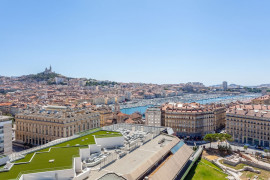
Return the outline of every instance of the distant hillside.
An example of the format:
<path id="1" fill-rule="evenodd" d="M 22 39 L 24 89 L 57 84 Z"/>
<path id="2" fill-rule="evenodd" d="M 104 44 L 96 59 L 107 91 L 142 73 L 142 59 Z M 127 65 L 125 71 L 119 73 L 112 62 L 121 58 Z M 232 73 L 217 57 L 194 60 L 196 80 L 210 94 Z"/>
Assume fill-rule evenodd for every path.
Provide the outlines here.
<path id="1" fill-rule="evenodd" d="M 261 87 L 268 87 L 269 89 L 270 85 L 270 84 L 262 84 L 258 86 Z"/>
<path id="2" fill-rule="evenodd" d="M 56 74 L 53 70 L 52 72 L 52 67 L 51 65 L 48 69 L 47 66 L 44 71 L 40 73 L 21 76 L 16 78 L 17 81 L 40 82 L 45 82 L 49 85 L 59 84 L 62 85 L 68 85 L 70 80 L 72 85 L 73 84 L 77 82 L 80 86 L 113 86 L 119 83 L 117 83 L 117 82 L 105 80 L 106 81 L 102 81 L 94 79 L 80 78 L 76 78 L 76 79 L 75 82 L 71 80 L 74 80 L 75 78 L 67 77 L 57 73 Z M 56 77 L 60 77 L 58 78 L 56 80 Z"/>
<path id="3" fill-rule="evenodd" d="M 65 79 L 67 80 L 63 80 L 65 81 L 58 84 L 67 85 L 67 81 L 74 78 L 72 78 L 63 76 L 63 75 L 55 73 L 56 72 L 41 72 L 43 73 L 33 74 L 27 75 L 19 77 L 19 80 L 22 81 L 35 81 L 37 82 L 44 81 L 48 83 L 48 85 L 51 85 L 56 84 L 55 79 L 56 77 L 60 77 Z M 81 81 L 83 81 L 86 83 L 83 85 L 88 86 L 113 86 L 119 83 L 116 82 L 110 81 L 107 80 L 105 81 L 100 81 L 95 79 L 91 79 L 81 78 Z"/>
<path id="4" fill-rule="evenodd" d="M 33 74 L 27 75 L 22 77 L 21 80 L 30 80 L 39 81 L 37 82 L 42 81 L 47 81 L 47 82 L 52 80 L 56 77 L 63 77 L 65 76 L 52 72 L 50 73 L 43 73 Z"/>

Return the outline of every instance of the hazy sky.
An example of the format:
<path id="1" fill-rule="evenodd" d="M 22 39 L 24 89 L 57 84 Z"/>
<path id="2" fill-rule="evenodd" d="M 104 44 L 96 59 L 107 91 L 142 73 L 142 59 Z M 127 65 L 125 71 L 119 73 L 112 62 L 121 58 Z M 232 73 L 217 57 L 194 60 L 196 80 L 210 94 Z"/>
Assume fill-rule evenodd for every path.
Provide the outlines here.
<path id="1" fill-rule="evenodd" d="M 0 0 L 0 75 L 15 76 L 40 72 L 51 64 L 56 72 L 68 76 L 94 78 L 101 80 L 111 80 L 125 82 L 177 83 L 193 81 L 200 81 L 207 85 L 218 84 L 225 80 L 231 83 L 246 85 L 255 85 L 270 82 L 270 1 L 240 0 L 96 0 L 45 0 L 41 1 L 33 0 Z"/>

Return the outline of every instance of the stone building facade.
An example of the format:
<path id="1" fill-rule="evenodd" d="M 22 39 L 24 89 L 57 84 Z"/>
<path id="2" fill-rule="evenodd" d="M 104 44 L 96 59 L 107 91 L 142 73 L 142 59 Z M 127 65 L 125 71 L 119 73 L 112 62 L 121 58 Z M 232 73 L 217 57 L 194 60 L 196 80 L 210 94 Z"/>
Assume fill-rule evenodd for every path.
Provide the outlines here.
<path id="1" fill-rule="evenodd" d="M 270 141 L 270 105 L 248 105 L 240 104 L 231 107 L 227 110 L 226 117 L 226 130 L 228 134 L 232 135 L 234 141 L 243 144 L 257 145 L 262 146 L 269 147 Z"/>
<path id="2" fill-rule="evenodd" d="M 223 105 L 215 104 L 206 105 L 202 105 L 198 103 L 184 103 L 186 104 L 178 103 L 167 103 L 162 106 L 162 125 L 167 127 L 171 127 L 177 135 L 182 136 L 201 137 L 209 133 L 214 133 L 225 126 L 226 109 Z"/>
<path id="3" fill-rule="evenodd" d="M 113 113 L 110 107 L 108 106 L 103 106 L 99 107 L 95 109 L 94 110 L 100 114 L 100 127 L 106 126 L 107 122 L 108 121 L 112 121 L 113 119 Z"/>
<path id="4" fill-rule="evenodd" d="M 100 127 L 100 117 L 99 113 L 93 112 L 89 110 L 85 109 L 68 109 L 64 111 L 48 111 L 44 110 L 36 111 L 32 111 L 28 110 L 22 113 L 17 114 L 15 117 L 16 125 L 15 136 L 16 142 L 23 143 L 29 143 L 35 145 L 41 145 L 60 138 L 68 137 L 80 132 L 94 128 Z"/>

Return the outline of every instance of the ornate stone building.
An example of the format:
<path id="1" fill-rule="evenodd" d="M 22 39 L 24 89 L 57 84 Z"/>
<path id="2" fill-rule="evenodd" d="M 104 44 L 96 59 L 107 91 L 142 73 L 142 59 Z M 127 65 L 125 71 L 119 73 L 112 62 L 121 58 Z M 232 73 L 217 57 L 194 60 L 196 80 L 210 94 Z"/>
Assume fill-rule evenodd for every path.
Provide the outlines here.
<path id="1" fill-rule="evenodd" d="M 106 126 L 108 121 L 112 122 L 108 125 L 112 124 L 113 117 L 113 113 L 110 107 L 108 106 L 100 106 L 102 107 L 95 108 L 94 111 L 99 113 L 100 115 L 100 127 Z"/>
<path id="2" fill-rule="evenodd" d="M 162 120 L 161 124 L 167 127 L 171 127 L 177 135 L 182 136 L 202 137 L 206 134 L 211 133 L 215 133 L 219 129 L 223 128 L 225 125 L 226 108 L 222 105 L 211 104 L 209 105 L 202 105 L 198 103 L 184 103 L 186 104 L 178 103 L 167 103 L 162 106 L 162 112 L 161 116 Z"/>
<path id="3" fill-rule="evenodd" d="M 54 140 L 60 138 L 68 137 L 80 132 L 94 128 L 100 127 L 100 117 L 99 113 L 93 112 L 87 109 L 70 109 L 55 111 L 48 111 L 44 110 L 27 110 L 22 113 L 17 114 L 15 117 L 16 125 L 16 129 L 15 134 L 16 142 L 23 143 L 29 143 L 35 145 L 41 145 Z"/>
<path id="4" fill-rule="evenodd" d="M 231 107 L 227 110 L 226 117 L 226 130 L 228 134 L 231 134 L 235 142 L 242 144 L 246 144 L 262 146 L 269 147 L 270 143 L 270 105 L 248 105 L 240 104 Z"/>
<path id="5" fill-rule="evenodd" d="M 52 73 L 52 68 L 50 64 L 49 70 L 46 66 L 44 73 L 43 71 L 44 74 L 48 74 Z"/>

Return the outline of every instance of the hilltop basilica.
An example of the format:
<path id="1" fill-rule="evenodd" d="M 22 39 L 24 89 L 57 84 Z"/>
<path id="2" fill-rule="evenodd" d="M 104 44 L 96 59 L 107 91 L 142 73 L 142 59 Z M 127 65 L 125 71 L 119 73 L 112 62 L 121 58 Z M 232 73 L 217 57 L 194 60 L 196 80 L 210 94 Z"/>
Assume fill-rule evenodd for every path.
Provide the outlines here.
<path id="1" fill-rule="evenodd" d="M 45 71 L 42 73 L 47 74 L 53 73 L 52 70 L 51 64 L 49 69 L 46 67 Z"/>

